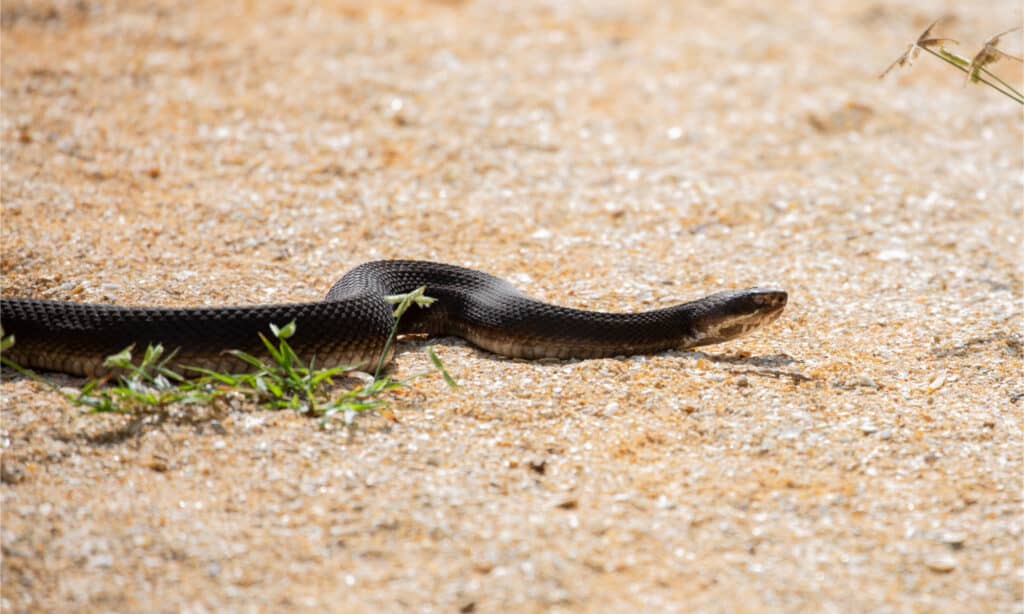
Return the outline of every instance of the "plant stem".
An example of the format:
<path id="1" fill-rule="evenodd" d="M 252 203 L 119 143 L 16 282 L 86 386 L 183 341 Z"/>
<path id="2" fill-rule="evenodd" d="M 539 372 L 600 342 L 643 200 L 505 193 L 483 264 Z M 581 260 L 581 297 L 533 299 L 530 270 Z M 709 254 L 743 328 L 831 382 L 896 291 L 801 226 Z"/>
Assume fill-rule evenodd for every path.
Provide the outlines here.
<path id="1" fill-rule="evenodd" d="M 1024 105 L 1024 95 L 1008 84 L 996 75 L 982 66 L 979 72 L 983 72 L 987 76 L 999 82 L 1003 87 L 997 85 L 983 76 L 978 75 L 978 80 L 982 82 L 1018 103 Z M 955 67 L 962 72 L 969 74 L 968 66 L 970 62 L 963 58 L 943 49 L 938 53 L 927 47 L 919 47 L 929 53 L 943 61 Z"/>
<path id="2" fill-rule="evenodd" d="M 398 326 L 402 316 L 413 303 L 423 306 L 430 305 L 435 299 L 423 296 L 427 286 L 422 286 L 406 294 L 385 297 L 389 303 L 398 303 L 398 305 L 394 310 L 394 322 L 392 328 L 385 345 L 378 360 L 376 368 L 373 376 L 375 381 L 378 379 L 382 370 L 389 352 L 397 337 Z"/>

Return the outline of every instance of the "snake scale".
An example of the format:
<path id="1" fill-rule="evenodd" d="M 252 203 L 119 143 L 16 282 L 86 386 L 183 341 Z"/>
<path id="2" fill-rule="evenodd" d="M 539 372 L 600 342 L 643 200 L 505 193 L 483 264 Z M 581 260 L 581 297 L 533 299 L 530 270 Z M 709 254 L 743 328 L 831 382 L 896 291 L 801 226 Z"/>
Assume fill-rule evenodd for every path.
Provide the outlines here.
<path id="1" fill-rule="evenodd" d="M 271 323 L 282 326 L 294 320 L 298 328 L 289 342 L 304 361 L 314 357 L 318 366 L 373 364 L 379 357 L 395 322 L 386 296 L 407 293 L 421 286 L 438 301 L 428 308 L 411 307 L 400 320 L 399 334 L 455 335 L 496 354 L 521 358 L 589 358 L 651 353 L 717 343 L 741 336 L 779 317 L 788 301 L 786 291 L 756 288 L 720 292 L 701 299 L 658 310 L 635 313 L 605 313 L 557 306 L 526 297 L 507 281 L 473 269 L 426 261 L 392 260 L 365 263 L 349 271 L 330 289 L 324 300 L 316 302 L 204 308 L 148 308 L 17 298 L 0 299 L 0 323 L 5 335 L 15 335 L 15 343 L 6 356 L 26 367 L 91 376 L 105 375 L 104 357 L 128 347 L 160 343 L 169 350 L 176 349 L 174 367 L 194 366 L 223 371 L 243 371 L 246 365 L 224 350 L 237 349 L 261 356 L 264 352 L 258 333 L 266 334 Z"/>

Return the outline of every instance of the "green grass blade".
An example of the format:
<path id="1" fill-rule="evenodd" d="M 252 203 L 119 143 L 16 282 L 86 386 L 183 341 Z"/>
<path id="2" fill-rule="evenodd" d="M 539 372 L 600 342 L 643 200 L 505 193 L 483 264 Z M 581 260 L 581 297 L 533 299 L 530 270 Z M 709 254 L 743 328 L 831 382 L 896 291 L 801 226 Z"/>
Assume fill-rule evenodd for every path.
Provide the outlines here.
<path id="1" fill-rule="evenodd" d="M 427 353 L 432 363 L 442 375 L 447 385 L 452 388 L 457 388 L 460 386 L 457 382 L 449 373 L 436 353 L 433 347 L 429 347 Z"/>
<path id="2" fill-rule="evenodd" d="M 227 353 L 243 361 L 259 370 L 264 372 L 269 370 L 268 366 L 260 359 L 252 355 L 240 350 L 228 350 Z"/>
<path id="3" fill-rule="evenodd" d="M 325 382 L 328 384 L 333 384 L 331 378 L 337 375 L 345 373 L 354 369 L 354 367 L 345 366 L 343 367 L 337 367 L 321 370 L 314 373 L 310 381 L 311 386 L 315 387 Z"/>
<path id="4" fill-rule="evenodd" d="M 184 369 L 199 374 L 205 377 L 223 384 L 231 386 L 239 384 L 239 378 L 233 375 L 219 372 L 199 367 L 188 366 Z"/>
<path id="5" fill-rule="evenodd" d="M 269 341 L 262 333 L 259 333 L 259 337 L 262 342 L 275 363 L 281 365 L 284 359 L 283 356 L 274 344 Z"/>
<path id="6" fill-rule="evenodd" d="M 293 336 L 297 328 L 296 321 L 293 320 L 285 326 L 281 328 L 272 323 L 270 325 L 270 329 L 275 337 L 280 340 L 287 339 Z"/>

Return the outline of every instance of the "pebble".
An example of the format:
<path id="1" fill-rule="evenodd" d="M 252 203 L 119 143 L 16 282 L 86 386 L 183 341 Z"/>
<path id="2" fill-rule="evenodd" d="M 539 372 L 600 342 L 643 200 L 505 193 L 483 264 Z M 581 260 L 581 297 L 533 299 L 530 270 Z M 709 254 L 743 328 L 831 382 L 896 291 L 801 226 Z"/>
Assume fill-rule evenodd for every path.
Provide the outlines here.
<path id="1" fill-rule="evenodd" d="M 967 539 L 967 535 L 962 532 L 949 530 L 951 531 L 945 531 L 940 535 L 939 540 L 942 543 L 957 549 L 962 548 Z"/>
<path id="2" fill-rule="evenodd" d="M 877 259 L 884 262 L 895 261 L 902 261 L 910 259 L 910 255 L 905 250 L 896 248 L 898 249 L 889 249 L 880 251 L 876 256 Z"/>
<path id="3" fill-rule="evenodd" d="M 90 556 L 85 564 L 91 568 L 110 568 L 113 564 L 113 557 L 109 554 L 104 553 Z"/>
<path id="4" fill-rule="evenodd" d="M 926 561 L 926 566 L 931 570 L 940 573 L 947 573 L 951 572 L 957 568 L 958 562 L 956 558 L 950 554 L 939 554 L 928 558 Z"/>
<path id="5" fill-rule="evenodd" d="M 860 374 L 855 377 L 852 382 L 853 386 L 860 387 L 875 389 L 881 388 L 873 378 L 869 376 L 864 374 Z"/>

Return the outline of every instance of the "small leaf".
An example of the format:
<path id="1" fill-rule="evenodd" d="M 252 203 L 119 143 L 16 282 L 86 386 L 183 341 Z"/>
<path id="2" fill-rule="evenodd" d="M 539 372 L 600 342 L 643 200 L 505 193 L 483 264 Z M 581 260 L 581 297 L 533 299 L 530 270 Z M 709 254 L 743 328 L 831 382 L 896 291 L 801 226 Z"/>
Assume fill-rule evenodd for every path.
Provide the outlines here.
<path id="1" fill-rule="evenodd" d="M 271 380 L 272 381 L 265 381 L 264 383 L 267 391 L 275 397 L 279 398 L 283 398 L 283 390 L 275 381 Z"/>
<path id="2" fill-rule="evenodd" d="M 157 390 L 167 390 L 173 387 L 170 382 L 163 374 L 158 374 L 154 379 L 153 383 Z"/>
<path id="3" fill-rule="evenodd" d="M 314 374 L 310 380 L 311 386 L 317 386 L 325 381 L 329 384 L 333 384 L 331 378 L 336 375 L 343 374 L 350 370 L 353 367 L 349 367 L 336 367 L 319 371 Z"/>
<path id="4" fill-rule="evenodd" d="M 369 396 L 375 395 L 386 390 L 396 389 L 401 387 L 402 385 L 388 377 L 377 379 L 364 386 L 363 393 L 364 395 Z"/>
<path id="5" fill-rule="evenodd" d="M 142 362 L 140 366 L 144 369 L 157 362 L 160 357 L 163 353 L 164 349 L 160 343 L 155 345 L 148 345 L 144 354 Z"/>
<path id="6" fill-rule="evenodd" d="M 293 336 L 297 327 L 294 319 L 285 326 L 280 328 L 271 322 L 270 326 L 271 330 L 275 337 L 280 340 L 287 339 Z"/>
<path id="7" fill-rule="evenodd" d="M 134 346 L 133 344 L 115 354 L 107 356 L 104 361 L 103 365 L 110 367 L 119 367 L 123 368 L 132 365 L 131 359 Z"/>
<path id="8" fill-rule="evenodd" d="M 157 373 L 161 376 L 173 381 L 181 383 L 186 381 L 186 378 L 182 375 L 172 370 L 161 365 L 157 369 Z"/>
<path id="9" fill-rule="evenodd" d="M 460 386 L 457 382 L 449 373 L 446 369 L 441 360 L 437 355 L 433 347 L 428 347 L 428 354 L 432 363 L 441 373 L 447 385 L 452 388 L 457 388 Z"/>
<path id="10" fill-rule="evenodd" d="M 301 362 L 296 354 L 289 344 L 285 341 L 281 339 L 279 346 L 279 350 L 284 360 L 284 364 L 281 366 L 292 366 Z"/>

